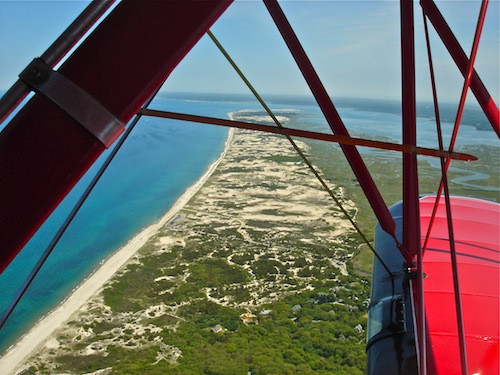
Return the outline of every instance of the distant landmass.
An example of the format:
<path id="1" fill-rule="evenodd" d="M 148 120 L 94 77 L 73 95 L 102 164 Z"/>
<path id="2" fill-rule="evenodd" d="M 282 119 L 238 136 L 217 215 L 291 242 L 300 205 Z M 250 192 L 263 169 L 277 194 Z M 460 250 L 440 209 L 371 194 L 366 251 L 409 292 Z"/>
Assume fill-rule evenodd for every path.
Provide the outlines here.
<path id="1" fill-rule="evenodd" d="M 343 97 L 335 98 L 331 97 L 333 102 L 337 108 L 350 108 L 361 111 L 380 112 L 401 115 L 401 104 L 400 100 L 379 99 L 367 98 L 349 98 Z M 160 92 L 159 95 L 166 98 L 201 100 L 210 100 L 228 102 L 245 102 L 254 101 L 252 94 L 214 94 L 192 93 L 164 93 Z M 462 119 L 461 124 L 472 126 L 481 131 L 492 131 L 491 125 L 478 104 L 474 100 L 474 104 L 466 104 Z M 264 95 L 265 100 L 271 103 L 278 103 L 292 106 L 297 105 L 316 105 L 315 99 L 311 96 L 297 95 L 268 94 Z M 443 102 L 439 104 L 441 122 L 454 123 L 458 107 L 458 103 Z M 435 118 L 433 102 L 421 101 L 417 103 L 417 117 L 431 119 Z"/>

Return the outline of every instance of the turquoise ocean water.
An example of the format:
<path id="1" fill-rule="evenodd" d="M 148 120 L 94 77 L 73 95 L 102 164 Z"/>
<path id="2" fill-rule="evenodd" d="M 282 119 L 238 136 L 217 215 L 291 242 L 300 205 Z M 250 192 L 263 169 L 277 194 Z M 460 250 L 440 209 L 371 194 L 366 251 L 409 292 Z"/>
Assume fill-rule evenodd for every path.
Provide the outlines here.
<path id="1" fill-rule="evenodd" d="M 105 259 L 142 229 L 160 218 L 186 189 L 194 183 L 220 154 L 223 149 L 228 130 L 219 127 L 175 122 L 163 119 L 143 118 L 77 216 L 5 327 L 0 332 L 0 351 L 5 350 L 38 320 L 55 307 Z M 102 162 L 105 154 L 74 189 L 0 277 L 0 312 L 5 309 L 29 272 Z M 400 104 L 377 100 L 342 99 L 335 103 L 353 135 L 369 135 L 400 142 Z M 150 107 L 158 109 L 226 118 L 229 112 L 247 109 L 258 110 L 260 105 L 246 95 L 171 94 L 156 98 Z M 318 109 L 309 98 L 280 96 L 267 99 L 273 109 L 296 109 L 289 125 L 316 131 L 327 131 L 327 126 Z M 484 145 L 498 148 L 498 140 L 481 114 L 476 109 L 467 113 L 461 130 L 459 146 Z M 425 104 L 419 107 L 419 145 L 435 148 L 436 142 L 431 112 Z M 444 127 L 449 131 L 455 107 L 451 105 L 446 111 Z M 364 153 L 372 151 L 361 149 Z"/>

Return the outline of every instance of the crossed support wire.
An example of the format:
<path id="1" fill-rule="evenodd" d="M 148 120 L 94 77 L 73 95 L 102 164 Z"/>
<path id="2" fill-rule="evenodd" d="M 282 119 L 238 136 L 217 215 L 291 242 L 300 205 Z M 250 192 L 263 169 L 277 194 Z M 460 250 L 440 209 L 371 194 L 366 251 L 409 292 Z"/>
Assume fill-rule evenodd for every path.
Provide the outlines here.
<path id="1" fill-rule="evenodd" d="M 52 68 L 62 60 L 67 53 L 104 14 L 117 0 L 102 0 L 90 3 L 84 10 L 59 37 L 40 57 L 44 62 Z M 22 101 L 31 90 L 22 80 L 17 80 L 14 84 L 0 99 L 0 123 L 2 123 L 9 115 Z"/>
<path id="2" fill-rule="evenodd" d="M 142 116 L 139 111 L 104 162 L 86 188 L 67 216 L 65 220 L 61 225 L 29 274 L 4 312 L 0 317 L 0 330 L 2 329 L 18 304 L 53 251 L 79 211 L 105 172 L 112 161 L 135 127 Z M 147 108 L 155 97 L 160 89 L 161 85 L 145 103 L 143 108 Z"/>
<path id="3" fill-rule="evenodd" d="M 460 124 L 464 109 L 467 94 L 469 87 L 474 83 L 474 79 L 477 75 L 474 69 L 474 65 L 477 54 L 478 47 L 489 0 L 483 0 L 480 11 L 473 43 L 471 48 L 470 59 L 467 59 L 467 69 L 464 74 L 465 79 L 455 120 L 449 147 L 449 151 L 453 151 L 458 134 Z M 426 248 L 430 235 L 437 210 L 438 203 L 444 187 L 443 180 L 441 180 L 438 188 L 437 199 L 432 214 L 431 219 L 424 243 L 424 250 Z M 446 171 L 448 171 L 450 163 L 450 159 L 446 159 Z M 496 109 L 496 118 L 498 122 L 498 109 Z M 495 129 L 495 123 L 492 123 L 493 128 Z M 424 15 L 427 15 L 424 7 Z"/>
<path id="4" fill-rule="evenodd" d="M 461 369 L 462 375 L 468 375 L 468 365 L 464 323 L 463 316 L 457 258 L 454 237 L 454 233 L 449 189 L 447 177 L 447 173 L 451 161 L 448 159 L 441 158 L 441 167 L 442 179 L 441 179 L 424 243 L 424 251 L 428 243 L 442 192 L 444 191 L 445 204 L 446 210 L 453 280 L 459 343 Z M 481 5 L 467 69 L 465 74 L 465 79 L 455 120 L 451 139 L 449 147 L 449 151 L 453 150 L 457 136 L 464 108 L 467 93 L 471 84 L 474 72 L 474 66 L 482 30 L 488 5 L 488 0 L 483 0 Z M 423 7 L 423 16 L 427 48 L 432 89 L 439 146 L 440 151 L 444 149 L 440 120 L 436 86 L 428 30 L 426 14 Z"/>
<path id="5" fill-rule="evenodd" d="M 424 13 L 431 23 L 462 75 L 466 78 L 470 61 L 442 15 L 433 0 L 419 0 Z M 470 88 L 473 93 L 496 134 L 500 138 L 500 117 L 498 108 L 476 71 L 472 69 Z"/>
<path id="6" fill-rule="evenodd" d="M 422 250 L 420 246 L 421 237 L 419 232 L 410 233 L 403 240 L 403 248 L 397 241 L 395 234 L 395 223 L 354 145 L 375 146 L 377 142 L 350 137 L 342 121 L 301 45 L 276 0 L 263 0 L 282 35 L 335 135 L 301 131 L 282 127 L 264 102 L 264 107 L 276 123 L 277 128 L 218 119 L 211 119 L 179 114 L 170 114 L 171 118 L 184 116 L 184 120 L 209 123 L 226 126 L 240 127 L 283 134 L 294 144 L 291 135 L 304 137 L 339 142 L 375 213 L 383 229 L 393 237 L 407 260 L 413 259 L 413 254 L 417 253 L 417 304 L 419 308 L 419 319 L 418 334 L 420 373 L 426 374 L 425 315 L 423 295 Z M 403 145 L 396 145 L 378 141 L 380 148 L 399 146 L 396 151 L 403 152 L 404 165 L 407 172 L 404 178 L 405 193 L 404 200 L 406 206 L 404 227 L 419 230 L 420 226 L 418 200 L 418 178 L 416 160 L 416 155 L 426 150 L 416 147 L 415 79 L 413 27 L 413 2 L 401 0 L 403 84 L 403 120 L 404 126 Z M 440 128 L 439 113 L 434 77 L 432 81 L 440 150 L 431 155 L 441 157 L 442 178 L 436 200 L 436 209 L 443 189 L 445 195 L 453 273 L 459 335 L 461 350 L 462 373 L 467 375 L 467 363 L 458 278 L 458 269 L 453 239 L 452 217 L 446 173 L 452 157 L 458 157 L 463 154 L 454 153 L 453 148 L 458 130 L 468 89 L 471 88 L 498 134 L 498 110 L 474 70 L 474 63 L 486 11 L 488 0 L 483 0 L 470 59 L 467 59 L 466 69 L 460 69 L 466 77 L 458 110 L 451 143 L 448 151 L 444 150 Z M 435 6 L 432 0 L 421 0 L 424 17 L 424 24 L 428 41 L 427 16 L 434 25 L 458 65 L 464 61 L 456 47 L 450 49 L 451 32 L 442 26 L 436 26 L 440 21 L 440 15 L 436 16 Z M 67 227 L 83 202 L 90 193 L 104 170 L 100 170 L 65 223 Z M 113 152 L 115 154 L 141 115 L 151 115 L 154 111 L 143 108 Z M 55 237 L 40 262 L 40 267 L 64 232 L 64 227 Z M 433 73 L 430 45 L 428 45 L 429 58 L 432 78 Z M 16 304 L 18 299 L 1 323 L 1 327 Z M 24 291 L 20 293 L 19 299 L 29 285 L 30 281 L 23 286 Z M 424 244 L 425 248 L 432 225 L 430 223 L 428 235 Z M 112 159 L 108 159 L 104 165 L 105 169 Z M 226 121 L 226 124 L 216 122 Z M 37 270 L 30 280 L 35 277 Z M 215 37 L 209 33 L 214 41 Z"/>
<path id="7" fill-rule="evenodd" d="M 264 3 L 275 23 L 289 49 L 320 108 L 330 127 L 335 134 L 350 136 L 341 118 L 331 100 L 314 68 L 306 54 L 294 31 L 276 0 L 263 0 Z M 396 225 L 380 193 L 356 148 L 348 146 L 340 145 L 349 163 L 382 228 L 397 242 L 396 235 Z"/>
<path id="8" fill-rule="evenodd" d="M 428 31 L 426 15 L 430 18 L 443 41 L 465 78 L 463 87 L 448 151 L 453 151 L 459 128 L 469 87 L 472 89 L 497 135 L 499 136 L 498 109 L 489 95 L 474 69 L 474 64 L 488 4 L 488 0 L 482 1 L 469 60 L 465 55 L 432 0 L 421 0 L 426 38 L 437 129 L 439 146 L 440 150 L 444 149 L 441 129 L 437 96 Z M 462 375 L 468 374 L 467 354 L 458 269 L 458 265 L 454 239 L 451 204 L 447 178 L 447 173 L 451 160 L 441 158 L 441 164 L 442 176 L 438 190 L 423 248 L 419 249 L 417 253 L 417 287 L 416 300 L 420 305 L 417 313 L 418 325 L 419 367 L 421 374 L 426 374 L 427 370 L 426 358 L 425 321 L 425 314 L 423 285 L 422 252 L 426 247 L 429 240 L 441 195 L 444 190 L 453 280 L 460 354 L 461 369 Z M 412 94 L 414 81 L 413 72 L 405 69 L 405 64 L 414 66 L 414 58 L 406 51 L 407 58 L 403 57 L 403 121 L 405 121 L 405 110 L 412 114 L 408 116 L 407 121 L 414 122 L 412 110 L 408 108 L 412 99 L 407 97 Z M 405 45 L 411 45 L 413 33 L 413 16 L 409 16 L 412 7 L 410 2 L 401 1 L 402 11 L 402 25 L 407 25 L 407 31 L 402 33 L 402 53 L 405 57 Z M 420 246 L 420 239 L 414 241 L 416 246 Z M 412 156 L 404 155 L 403 158 L 412 158 Z M 410 142 L 410 139 L 404 139 L 404 143 Z M 468 68 L 464 70 L 464 62 Z M 409 183 L 404 178 L 404 183 Z M 406 229 L 403 233 L 409 233 Z M 408 128 L 404 126 L 403 131 Z M 414 228 L 419 230 L 419 226 Z M 409 214 L 405 212 L 404 216 Z"/>
<path id="9" fill-rule="evenodd" d="M 426 330 L 425 307 L 423 277 L 423 258 L 420 234 L 420 213 L 418 179 L 418 167 L 416 155 L 403 154 L 403 247 L 411 254 L 416 254 L 416 278 L 414 284 L 416 290 L 413 294 L 416 320 L 416 331 L 419 374 L 427 375 Z M 416 121 L 415 59 L 414 18 L 413 1 L 400 0 L 401 42 L 402 104 L 402 117 L 403 143 L 415 146 L 417 142 Z M 410 267 L 413 261 L 407 258 L 408 264 Z"/>

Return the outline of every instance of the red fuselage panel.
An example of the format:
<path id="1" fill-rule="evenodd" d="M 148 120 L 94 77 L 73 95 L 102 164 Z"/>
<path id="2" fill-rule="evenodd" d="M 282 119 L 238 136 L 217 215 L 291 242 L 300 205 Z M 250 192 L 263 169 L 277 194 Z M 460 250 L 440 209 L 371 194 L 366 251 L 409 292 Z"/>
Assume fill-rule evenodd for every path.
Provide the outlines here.
<path id="1" fill-rule="evenodd" d="M 465 332 L 469 374 L 499 374 L 499 330 L 500 248 L 499 244 L 500 228 L 500 204 L 466 197 L 451 197 L 452 211 Z M 424 282 L 427 331 L 429 336 L 428 345 L 428 367 L 432 374 L 461 374 L 459 345 L 453 281 L 444 199 L 441 199 L 440 204 L 429 242 L 424 254 L 424 272 L 427 276 Z M 426 233 L 435 197 L 425 197 L 420 200 L 421 222 L 422 233 Z"/>

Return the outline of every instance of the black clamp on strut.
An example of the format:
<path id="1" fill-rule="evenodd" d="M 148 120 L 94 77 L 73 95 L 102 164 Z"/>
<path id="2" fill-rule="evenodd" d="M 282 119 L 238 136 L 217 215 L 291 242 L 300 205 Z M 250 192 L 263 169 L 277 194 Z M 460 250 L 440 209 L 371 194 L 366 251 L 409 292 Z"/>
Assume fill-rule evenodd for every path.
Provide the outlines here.
<path id="1" fill-rule="evenodd" d="M 82 88 L 61 74 L 51 69 L 44 61 L 39 58 L 35 58 L 19 76 L 22 81 L 36 91 L 42 94 L 58 106 L 92 134 L 108 149 L 114 141 L 125 129 L 123 122 L 114 115 Z"/>
<path id="2" fill-rule="evenodd" d="M 417 267 L 413 264 L 409 264 L 411 265 L 403 265 L 403 269 L 404 271 L 408 276 L 409 280 L 416 280 L 418 276 L 418 271 Z M 424 280 L 427 276 L 427 274 L 423 273 L 423 278 Z"/>

